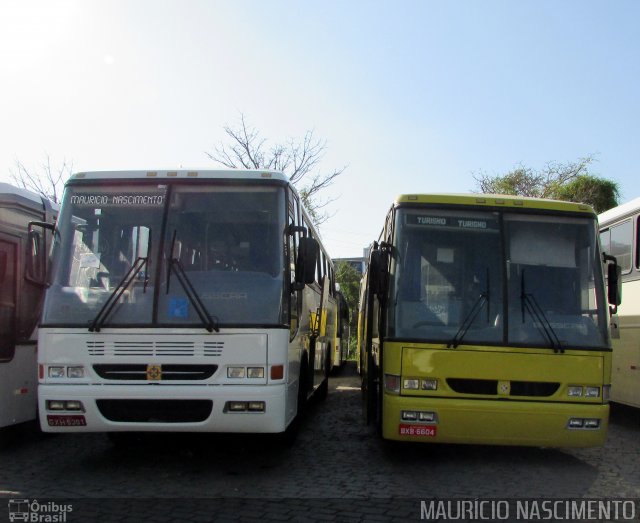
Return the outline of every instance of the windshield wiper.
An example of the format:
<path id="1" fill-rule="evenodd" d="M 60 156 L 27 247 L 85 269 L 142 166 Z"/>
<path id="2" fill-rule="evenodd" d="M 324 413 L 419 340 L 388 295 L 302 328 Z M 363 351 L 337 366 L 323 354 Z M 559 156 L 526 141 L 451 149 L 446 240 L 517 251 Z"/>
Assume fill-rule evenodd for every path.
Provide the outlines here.
<path id="1" fill-rule="evenodd" d="M 563 353 L 564 351 L 562 344 L 556 333 L 545 314 L 543 310 L 538 303 L 533 294 L 527 293 L 525 291 L 525 281 L 524 270 L 523 268 L 521 278 L 521 298 L 522 322 L 525 323 L 525 309 L 537 322 L 539 327 L 556 353 Z"/>
<path id="2" fill-rule="evenodd" d="M 469 312 L 465 317 L 460 327 L 452 339 L 447 346 L 449 348 L 457 348 L 480 312 L 484 306 L 489 304 L 490 277 L 489 270 L 487 267 L 486 274 L 486 290 L 479 295 Z M 487 306 L 487 322 L 490 322 L 490 307 Z"/>
<path id="3" fill-rule="evenodd" d="M 208 332 L 214 331 L 219 332 L 218 319 L 214 316 L 212 317 L 209 313 L 186 273 L 180 261 L 173 256 L 176 238 L 176 231 L 174 229 L 170 252 L 171 256 L 168 265 L 167 271 L 166 290 L 166 294 L 169 293 L 171 273 L 175 271 L 177 278 L 184 290 L 187 297 L 192 304 L 204 326 Z"/>
<path id="4" fill-rule="evenodd" d="M 452 339 L 447 346 L 449 348 L 457 348 L 480 312 L 489 301 L 489 294 L 487 290 L 486 292 L 481 293 L 474 303 L 471 309 L 464 319 L 460 327 Z"/>
<path id="5" fill-rule="evenodd" d="M 101 308 L 89 327 L 89 332 L 99 332 L 102 326 L 118 301 L 144 267 L 147 266 L 149 259 L 147 254 L 147 257 L 138 257 L 122 279 L 115 288 Z M 148 280 L 147 271 L 145 271 L 145 275 L 143 292 L 146 292 Z"/>

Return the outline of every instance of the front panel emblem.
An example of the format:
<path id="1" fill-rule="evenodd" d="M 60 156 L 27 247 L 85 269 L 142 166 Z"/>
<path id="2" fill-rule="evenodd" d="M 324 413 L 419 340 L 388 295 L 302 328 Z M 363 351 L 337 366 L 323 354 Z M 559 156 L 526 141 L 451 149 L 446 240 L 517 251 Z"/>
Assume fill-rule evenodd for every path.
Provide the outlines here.
<path id="1" fill-rule="evenodd" d="M 509 395 L 510 393 L 510 382 L 508 381 L 499 381 L 498 384 L 498 394 L 501 395 Z"/>
<path id="2" fill-rule="evenodd" d="M 154 364 L 148 364 L 147 366 L 146 373 L 147 381 L 158 381 L 162 379 L 162 366 Z"/>

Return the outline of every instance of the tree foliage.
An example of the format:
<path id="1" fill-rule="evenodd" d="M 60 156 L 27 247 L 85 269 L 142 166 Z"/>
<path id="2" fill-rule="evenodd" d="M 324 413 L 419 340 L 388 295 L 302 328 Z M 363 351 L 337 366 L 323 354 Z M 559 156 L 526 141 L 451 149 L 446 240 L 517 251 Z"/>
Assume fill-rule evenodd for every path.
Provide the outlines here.
<path id="1" fill-rule="evenodd" d="M 358 309 L 360 279 L 363 275 L 347 262 L 341 261 L 336 264 L 336 281 L 340 286 L 340 290 L 346 299 L 352 318 L 354 312 Z"/>
<path id="2" fill-rule="evenodd" d="M 286 142 L 270 144 L 257 129 L 248 126 L 244 114 L 240 115 L 240 123 L 237 127 L 225 126 L 224 130 L 229 142 L 222 142 L 216 146 L 212 152 L 205 152 L 210 159 L 228 168 L 261 169 L 282 171 L 296 187 L 315 225 L 319 225 L 328 219 L 329 215 L 324 210 L 331 200 L 321 200 L 318 193 L 332 184 L 335 179 L 345 171 L 345 167 L 325 172 L 320 171 L 320 164 L 326 152 L 326 141 L 315 138 L 313 130 L 307 131 L 301 140 L 290 139 Z"/>
<path id="3" fill-rule="evenodd" d="M 474 175 L 479 191 L 483 193 L 506 194 L 571 201 L 589 204 L 599 213 L 618 205 L 619 189 L 617 182 L 593 176 L 589 171 L 589 167 L 594 161 L 593 156 L 587 156 L 574 162 L 562 163 L 551 162 L 547 164 L 540 170 L 535 170 L 529 167 L 521 165 L 504 175 L 492 176 L 482 173 Z"/>
<path id="4" fill-rule="evenodd" d="M 62 164 L 56 168 L 52 167 L 49 155 L 46 155 L 43 163 L 40 167 L 39 171 L 30 170 L 21 162 L 17 159 L 15 170 L 10 171 L 11 179 L 20 187 L 32 191 L 52 200 L 53 202 L 60 203 L 65 182 L 71 175 L 73 171 L 73 164 L 63 160 Z"/>

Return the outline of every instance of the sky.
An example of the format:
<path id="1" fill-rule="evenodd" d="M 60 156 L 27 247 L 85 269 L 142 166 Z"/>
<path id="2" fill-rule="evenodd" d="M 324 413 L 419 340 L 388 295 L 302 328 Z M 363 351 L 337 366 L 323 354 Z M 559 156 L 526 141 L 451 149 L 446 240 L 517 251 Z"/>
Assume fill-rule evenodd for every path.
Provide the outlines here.
<path id="1" fill-rule="evenodd" d="M 319 172 L 346 169 L 324 193 L 330 218 L 320 227 L 323 241 L 331 257 L 361 257 L 364 248 L 377 238 L 393 199 L 399 194 L 434 192 L 460 193 L 479 190 L 475 179 L 479 174 L 502 175 L 521 165 L 540 170 L 549 162 L 568 163 L 592 155 L 591 174 L 619 183 L 622 203 L 640 196 L 640 181 L 635 164 L 640 142 L 640 1 L 547 0 L 398 0 L 299 0 L 0 0 L 0 181 L 10 182 L 18 161 L 37 173 L 48 156 L 53 168 L 67 162 L 75 172 L 110 169 L 211 169 L 220 167 L 206 156 L 225 139 L 224 126 L 237 126 L 241 116 L 270 143 L 299 141 L 309 129 L 327 144 Z"/>

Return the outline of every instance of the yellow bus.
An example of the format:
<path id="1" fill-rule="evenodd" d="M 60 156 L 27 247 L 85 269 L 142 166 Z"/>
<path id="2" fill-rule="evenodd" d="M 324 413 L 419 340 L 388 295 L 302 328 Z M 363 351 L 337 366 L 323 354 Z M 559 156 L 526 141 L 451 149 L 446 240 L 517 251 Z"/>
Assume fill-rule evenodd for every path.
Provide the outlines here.
<path id="1" fill-rule="evenodd" d="M 378 241 L 373 243 L 363 284 L 359 338 L 364 413 L 387 440 L 481 444 L 584 447 L 603 445 L 608 427 L 611 351 L 608 302 L 619 303 L 618 267 L 614 259 L 599 252 L 597 217 L 591 207 L 580 204 L 511 196 L 477 195 L 402 195 L 393 202 Z M 611 285 L 606 294 L 603 273 L 605 265 Z"/>
<path id="2" fill-rule="evenodd" d="M 622 286 L 625 300 L 618 310 L 618 336 L 613 339 L 612 378 L 611 401 L 635 407 L 640 407 L 640 253 L 640 244 L 638 240 L 640 213 L 640 197 L 599 215 L 602 250 L 617 258 L 621 269 Z"/>

